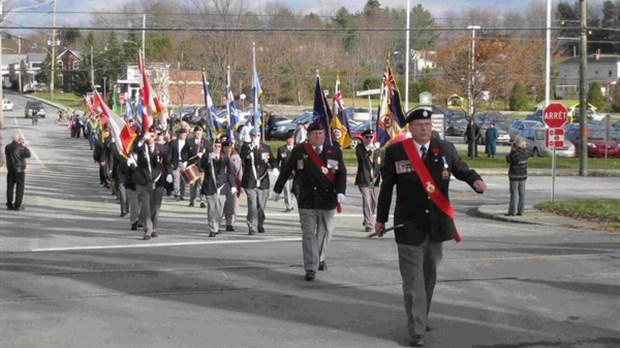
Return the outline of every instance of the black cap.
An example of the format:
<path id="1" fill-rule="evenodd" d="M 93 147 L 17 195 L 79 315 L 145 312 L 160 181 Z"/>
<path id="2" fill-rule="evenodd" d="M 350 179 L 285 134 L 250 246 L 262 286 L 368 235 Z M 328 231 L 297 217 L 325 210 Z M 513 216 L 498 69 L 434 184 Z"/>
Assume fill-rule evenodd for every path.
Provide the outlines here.
<path id="1" fill-rule="evenodd" d="M 308 132 L 310 132 L 320 130 L 324 130 L 323 125 L 319 122 L 314 122 L 308 126 L 307 131 Z"/>
<path id="2" fill-rule="evenodd" d="M 193 130 L 194 132 L 199 131 L 203 131 L 203 128 L 199 126 L 195 126 Z"/>
<path id="3" fill-rule="evenodd" d="M 410 112 L 406 119 L 406 122 L 409 123 L 414 120 L 422 120 L 431 119 L 432 115 L 432 112 L 428 110 L 424 109 L 418 109 L 411 112 Z"/>
<path id="4" fill-rule="evenodd" d="M 183 133 L 187 133 L 187 130 L 184 128 L 180 128 L 178 131 L 179 134 Z"/>
<path id="5" fill-rule="evenodd" d="M 288 132 L 285 138 L 286 139 L 294 138 L 294 133 L 292 132 Z"/>
<path id="6" fill-rule="evenodd" d="M 370 129 L 367 129 L 360 134 L 363 136 L 370 135 L 374 135 L 374 131 L 373 130 L 369 128 Z"/>

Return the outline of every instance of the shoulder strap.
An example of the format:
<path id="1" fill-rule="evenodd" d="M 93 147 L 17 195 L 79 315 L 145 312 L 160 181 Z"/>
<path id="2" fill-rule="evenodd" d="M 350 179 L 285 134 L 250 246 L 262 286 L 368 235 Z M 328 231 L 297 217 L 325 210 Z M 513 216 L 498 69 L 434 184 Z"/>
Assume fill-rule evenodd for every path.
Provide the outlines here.
<path id="1" fill-rule="evenodd" d="M 313 148 L 310 143 L 303 143 L 304 147 L 309 157 L 313 163 L 325 176 L 330 183 L 333 184 L 335 183 L 335 177 L 333 173 L 328 169 Z"/>

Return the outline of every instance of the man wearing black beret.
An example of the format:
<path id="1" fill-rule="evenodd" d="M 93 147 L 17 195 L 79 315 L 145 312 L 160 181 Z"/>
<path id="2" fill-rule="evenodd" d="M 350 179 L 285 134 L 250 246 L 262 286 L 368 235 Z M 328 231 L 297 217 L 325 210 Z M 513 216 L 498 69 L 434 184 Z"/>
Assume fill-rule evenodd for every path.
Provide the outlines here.
<path id="1" fill-rule="evenodd" d="M 449 184 L 451 175 L 458 179 L 467 183 L 478 193 L 484 193 L 486 185 L 479 175 L 461 159 L 452 143 L 432 137 L 432 111 L 420 109 L 411 112 L 406 119 L 411 137 L 390 146 L 386 150 L 382 176 L 383 181 L 379 196 L 375 229 L 378 236 L 382 236 L 388 219 L 393 190 L 396 185 L 397 202 L 394 211 L 394 226 L 400 226 L 395 229 L 400 271 L 403 282 L 403 289 L 408 331 L 412 338 L 411 346 L 424 346 L 424 335 L 430 328 L 427 321 L 436 279 L 436 270 L 442 258 L 443 242 L 451 239 L 460 240 L 453 219 L 453 211 L 448 199 Z"/>
<path id="2" fill-rule="evenodd" d="M 378 145 L 373 143 L 375 132 L 370 128 L 362 132 L 363 143 L 356 145 L 357 171 L 355 180 L 355 184 L 359 189 L 362 196 L 362 205 L 364 218 L 363 225 L 366 232 L 370 232 L 374 231 L 375 215 L 379 191 L 380 177 L 380 171 L 382 160 L 381 152 Z"/>

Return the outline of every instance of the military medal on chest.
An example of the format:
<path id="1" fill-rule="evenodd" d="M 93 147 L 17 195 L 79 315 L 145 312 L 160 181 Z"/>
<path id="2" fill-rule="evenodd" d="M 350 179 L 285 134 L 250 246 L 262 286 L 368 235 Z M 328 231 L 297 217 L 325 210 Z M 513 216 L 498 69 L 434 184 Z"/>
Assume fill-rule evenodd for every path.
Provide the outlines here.
<path id="1" fill-rule="evenodd" d="M 441 174 L 442 178 L 442 179 L 447 180 L 450 178 L 450 172 L 448 169 L 449 167 L 445 158 L 446 157 L 442 155 L 443 169 Z"/>

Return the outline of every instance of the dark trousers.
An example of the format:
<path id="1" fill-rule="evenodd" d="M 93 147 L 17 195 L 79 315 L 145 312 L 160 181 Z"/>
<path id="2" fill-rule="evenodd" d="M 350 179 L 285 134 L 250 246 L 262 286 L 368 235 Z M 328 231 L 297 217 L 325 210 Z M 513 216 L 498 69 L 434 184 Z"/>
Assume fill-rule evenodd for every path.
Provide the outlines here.
<path id="1" fill-rule="evenodd" d="M 7 207 L 12 207 L 16 208 L 21 206 L 22 204 L 23 197 L 25 185 L 25 172 L 22 171 L 18 172 L 19 171 L 9 169 L 7 175 Z M 14 194 L 15 189 L 15 199 L 13 202 Z"/>

